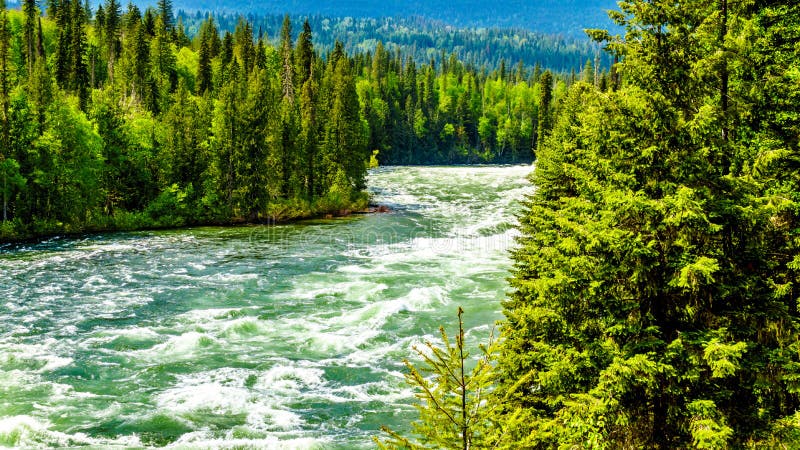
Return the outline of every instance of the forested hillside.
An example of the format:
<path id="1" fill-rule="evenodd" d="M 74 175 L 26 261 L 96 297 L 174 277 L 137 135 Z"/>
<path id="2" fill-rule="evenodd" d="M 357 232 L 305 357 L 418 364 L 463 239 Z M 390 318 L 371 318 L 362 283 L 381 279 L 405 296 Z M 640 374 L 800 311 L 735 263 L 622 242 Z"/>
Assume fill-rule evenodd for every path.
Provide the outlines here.
<path id="1" fill-rule="evenodd" d="M 368 161 L 405 164 L 532 161 L 539 137 L 547 133 L 558 101 L 578 75 L 553 76 L 549 71 L 503 63 L 495 70 L 463 64 L 453 53 L 419 66 L 411 55 L 385 50 L 379 42 L 374 52 L 347 54 L 340 43 L 323 55 L 314 47 L 312 29 L 307 21 L 295 40 L 289 18 L 285 18 L 277 46 L 272 46 L 242 18 L 232 32 L 221 32 L 212 17 L 204 21 L 191 41 L 182 23 L 175 20 L 168 0 L 143 12 L 131 4 L 125 11 L 115 0 L 108 0 L 92 14 L 78 1 L 50 5 L 43 18 L 33 1 L 26 2 L 22 11 L 4 11 L 0 36 L 0 103 L 2 107 L 2 239 L 13 239 L 45 234 L 98 230 L 280 220 L 364 208 L 364 177 Z M 588 63 L 579 77 L 604 88 L 611 87 L 610 76 Z"/>
<path id="2" fill-rule="evenodd" d="M 92 21 L 79 1 L 52 6 L 47 15 L 55 20 L 42 20 L 32 0 L 22 11 L 0 16 L 0 102 L 2 106 L 3 234 L 6 238 L 69 231 L 280 219 L 364 207 L 364 176 L 368 157 L 352 61 L 340 47 L 324 61 L 314 52 L 309 29 L 302 34 L 295 49 L 287 21 L 280 49 L 254 41 L 251 27 L 244 22 L 223 40 L 204 32 L 195 52 L 175 24 L 167 1 L 158 12 L 150 8 L 143 14 L 134 6 L 123 13 L 115 0 L 109 0 Z"/>
<path id="3" fill-rule="evenodd" d="M 615 69 L 621 81 L 608 93 L 580 81 L 565 94 L 551 134 L 541 142 L 533 181 L 537 188 L 521 218 L 520 246 L 514 253 L 513 292 L 505 304 L 501 338 L 470 376 L 463 371 L 463 334 L 428 360 L 439 384 L 411 376 L 425 402 L 417 429 L 424 444 L 442 448 L 796 448 L 800 445 L 800 289 L 800 46 L 800 3 L 779 1 L 756 2 L 628 0 L 613 17 L 627 32 L 623 39 L 598 30 L 590 34 L 621 60 Z M 395 434 L 387 445 L 405 447 L 410 443 Z"/>
<path id="4" fill-rule="evenodd" d="M 366 18 L 312 16 L 308 17 L 293 15 L 291 21 L 299 23 L 307 19 L 314 31 L 314 46 L 324 54 L 333 49 L 337 41 L 342 43 L 348 53 L 374 53 L 379 41 L 390 54 L 399 51 L 406 57 L 412 57 L 417 64 L 429 63 L 432 59 L 438 61 L 454 53 L 459 60 L 472 67 L 483 67 L 494 71 L 503 63 L 508 65 L 521 63 L 531 71 L 536 66 L 556 72 L 568 73 L 581 67 L 589 60 L 601 67 L 609 68 L 612 58 L 608 54 L 600 51 L 600 47 L 584 35 L 574 37 L 556 33 L 541 33 L 518 28 L 486 28 L 454 27 L 442 22 L 421 17 L 407 18 L 400 17 Z M 263 33 L 270 42 L 278 43 L 284 15 L 269 15 L 248 14 L 247 18 L 259 36 Z M 209 13 L 197 11 L 191 14 L 179 11 L 176 19 L 185 25 L 187 34 L 191 37 L 196 35 Z M 220 13 L 212 15 L 221 32 L 234 30 L 241 15 Z"/>
<path id="5" fill-rule="evenodd" d="M 422 17 L 441 21 L 449 25 L 472 28 L 485 27 L 519 28 L 532 31 L 583 37 L 583 29 L 595 27 L 610 27 L 614 25 L 604 11 L 615 7 L 614 0 L 544 0 L 540 1 L 504 0 L 490 2 L 471 0 L 444 1 L 440 0 L 413 0 L 409 1 L 395 0 L 378 2 L 363 0 L 337 0 L 321 2 L 310 0 L 235 2 L 228 0 L 181 0 L 175 2 L 175 8 L 191 12 L 195 11 L 221 13 L 266 15 L 277 14 L 318 15 L 332 17 L 368 17 L 373 18 L 396 17 Z M 147 7 L 147 2 L 136 2 L 142 8 Z"/>

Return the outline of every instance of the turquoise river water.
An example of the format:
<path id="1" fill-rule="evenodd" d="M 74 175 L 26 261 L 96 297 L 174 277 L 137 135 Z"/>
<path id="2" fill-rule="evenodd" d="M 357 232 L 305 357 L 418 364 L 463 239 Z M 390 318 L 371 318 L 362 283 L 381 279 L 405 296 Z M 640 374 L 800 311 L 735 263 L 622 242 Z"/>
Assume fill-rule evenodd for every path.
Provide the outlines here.
<path id="1" fill-rule="evenodd" d="M 217 227 L 93 235 L 81 238 L 54 238 L 38 244 L 0 246 L 0 446 L 120 448 L 369 448 L 382 423 L 404 431 L 415 417 L 413 390 L 404 383 L 402 359 L 413 357 L 413 346 L 436 338 L 440 324 L 453 331 L 457 306 L 464 306 L 470 346 L 486 340 L 500 313 L 510 264 L 508 251 L 514 244 L 514 215 L 521 199 L 533 190 L 525 178 L 531 166 L 479 167 L 390 167 L 371 171 L 368 182 L 375 202 L 390 206 L 392 212 L 277 226 Z"/>

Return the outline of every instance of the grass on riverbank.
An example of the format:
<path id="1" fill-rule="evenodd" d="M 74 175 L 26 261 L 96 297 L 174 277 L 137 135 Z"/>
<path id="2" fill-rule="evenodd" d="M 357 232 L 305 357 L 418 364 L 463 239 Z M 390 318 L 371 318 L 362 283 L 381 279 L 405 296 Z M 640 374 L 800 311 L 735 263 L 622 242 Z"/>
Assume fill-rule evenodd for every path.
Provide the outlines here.
<path id="1" fill-rule="evenodd" d="M 116 209 L 108 213 L 96 210 L 86 211 L 85 217 L 78 217 L 69 222 L 38 220 L 26 223 L 17 218 L 0 222 L 0 242 L 16 242 L 52 236 L 114 231 L 129 231 L 176 228 L 206 225 L 216 225 L 221 226 L 251 223 L 272 224 L 285 223 L 299 220 L 335 216 L 345 216 L 368 209 L 369 196 L 365 191 L 347 194 L 332 192 L 313 201 L 301 198 L 282 199 L 272 201 L 254 218 L 245 216 L 239 211 L 229 211 L 204 204 L 203 199 L 192 200 L 185 192 L 168 189 L 142 211 L 128 211 L 121 209 Z"/>

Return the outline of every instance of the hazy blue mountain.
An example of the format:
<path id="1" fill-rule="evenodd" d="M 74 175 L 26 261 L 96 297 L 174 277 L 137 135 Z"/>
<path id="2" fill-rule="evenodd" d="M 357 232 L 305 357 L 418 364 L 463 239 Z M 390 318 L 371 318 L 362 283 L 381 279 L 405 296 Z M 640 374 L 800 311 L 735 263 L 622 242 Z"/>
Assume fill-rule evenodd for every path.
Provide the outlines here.
<path id="1" fill-rule="evenodd" d="M 412 57 L 418 64 L 429 63 L 432 59 L 439 62 L 453 53 L 463 62 L 492 70 L 498 69 L 503 61 L 510 70 L 520 62 L 529 70 L 538 64 L 544 69 L 562 73 L 580 72 L 588 59 L 606 68 L 612 63 L 608 55 L 599 51 L 599 46 L 590 41 L 586 36 L 553 34 L 506 28 L 475 28 L 444 25 L 441 21 L 419 17 L 411 18 L 333 18 L 316 15 L 308 17 L 292 15 L 293 37 L 296 41 L 303 20 L 307 18 L 312 28 L 315 47 L 325 53 L 333 49 L 336 41 L 341 42 L 349 53 L 373 52 L 380 41 L 391 54 L 398 50 L 408 57 Z M 278 45 L 284 16 L 279 14 L 251 15 L 247 17 L 259 35 L 263 33 L 274 45 Z M 194 37 L 208 13 L 198 12 L 192 13 L 179 12 L 179 16 L 189 36 Z M 233 32 L 240 18 L 238 14 L 216 13 L 215 22 L 221 31 Z"/>
<path id="2" fill-rule="evenodd" d="M 468 0 L 385 0 L 381 1 L 355 0 L 244 0 L 174 0 L 175 10 L 226 12 L 264 14 L 322 15 L 332 17 L 402 17 L 421 16 L 439 20 L 450 25 L 470 27 L 511 27 L 550 33 L 561 33 L 571 35 L 581 35 L 584 28 L 612 26 L 605 11 L 616 7 L 615 0 L 500 0 L 490 1 Z M 136 0 L 142 4 L 156 3 Z"/>

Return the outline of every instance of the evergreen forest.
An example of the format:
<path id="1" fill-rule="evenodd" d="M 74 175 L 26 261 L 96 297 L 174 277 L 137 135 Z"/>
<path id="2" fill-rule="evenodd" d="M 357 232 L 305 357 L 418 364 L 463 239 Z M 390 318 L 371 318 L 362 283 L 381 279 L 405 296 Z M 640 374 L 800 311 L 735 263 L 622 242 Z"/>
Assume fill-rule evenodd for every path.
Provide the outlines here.
<path id="1" fill-rule="evenodd" d="M 455 26 L 420 16 L 410 18 L 400 17 L 329 17 L 317 15 L 303 16 L 294 14 L 289 16 L 293 22 L 301 23 L 307 19 L 314 33 L 314 45 L 322 54 L 332 50 L 338 40 L 348 53 L 374 53 L 379 42 L 390 53 L 401 52 L 404 58 L 410 57 L 418 64 L 446 61 L 452 53 L 465 65 L 488 71 L 496 70 L 501 64 L 514 65 L 521 63 L 528 70 L 535 70 L 536 66 L 567 75 L 580 70 L 588 60 L 603 69 L 608 69 L 612 60 L 611 55 L 600 51 L 600 46 L 583 35 L 579 37 L 554 33 L 545 33 L 522 28 L 502 28 L 496 27 L 480 28 Z M 284 16 L 247 14 L 246 18 L 252 25 L 257 37 L 265 37 L 274 44 L 278 44 Z M 182 10 L 177 13 L 177 20 L 185 26 L 187 36 L 194 37 L 208 17 L 208 12 L 188 13 Z M 212 15 L 220 32 L 235 30 L 241 16 L 237 14 L 216 13 Z"/>
<path id="2" fill-rule="evenodd" d="M 313 31 L 308 20 L 296 31 L 286 15 L 274 46 L 243 17 L 232 31 L 222 31 L 211 14 L 200 23 L 191 40 L 181 19 L 176 20 L 169 0 L 142 11 L 132 3 L 123 8 L 116 0 L 108 0 L 92 12 L 82 1 L 50 2 L 42 12 L 33 0 L 16 10 L 1 9 L 0 68 L 2 215 L 0 239 L 11 240 L 62 233 L 250 222 L 272 222 L 365 209 L 364 176 L 369 164 L 401 164 L 531 162 L 541 137 L 548 132 L 558 100 L 578 77 L 608 89 L 612 77 L 589 59 L 580 75 L 555 73 L 540 67 L 502 61 L 494 69 L 465 64 L 452 52 L 419 64 L 411 53 L 387 50 L 379 41 L 373 51 L 348 53 L 339 41 L 325 53 L 315 48 Z"/>
<path id="3" fill-rule="evenodd" d="M 550 134 L 541 140 L 532 180 L 537 189 L 526 203 L 511 281 L 513 291 L 505 302 L 500 336 L 473 359 L 467 359 L 462 326 L 454 342 L 442 331 L 443 344 L 428 344 L 420 369 L 410 365 L 409 381 L 418 388 L 420 419 L 416 424 L 417 440 L 390 431 L 382 446 L 408 448 L 791 448 L 800 447 L 800 289 L 800 45 L 800 3 L 780 1 L 699 1 L 625 0 L 611 16 L 626 31 L 587 30 L 617 61 L 612 89 L 605 91 L 583 81 L 573 84 L 562 97 Z"/>
<path id="4" fill-rule="evenodd" d="M 421 367 L 408 363 L 408 382 L 418 389 L 420 415 L 408 437 L 389 428 L 375 442 L 385 448 L 800 448 L 800 9 L 799 3 L 782 0 L 622 0 L 610 15 L 615 28 L 585 30 L 607 56 L 589 57 L 573 70 L 543 61 L 482 56 L 457 44 L 432 52 L 363 35 L 372 42 L 315 44 L 314 18 L 299 25 L 284 15 L 278 38 L 271 41 L 254 19 L 221 15 L 175 16 L 170 0 L 143 9 L 108 0 L 95 9 L 79 0 L 23 1 L 20 10 L 11 10 L 0 0 L 0 241 L 91 231 L 280 221 L 362 210 L 367 206 L 366 171 L 377 164 L 535 163 L 534 192 L 525 201 L 499 335 L 470 356 L 465 344 L 464 311 L 458 310 L 458 332 L 418 349 Z M 489 46 L 505 35 L 487 32 L 480 41 Z"/>
<path id="5" fill-rule="evenodd" d="M 616 26 L 607 16 L 606 11 L 615 7 L 614 0 L 571 0 L 551 1 L 501 0 L 493 2 L 474 0 L 389 0 L 380 2 L 344 0 L 330 0 L 323 2 L 311 0 L 292 0 L 288 2 L 275 0 L 264 0 L 244 3 L 225 0 L 179 0 L 175 2 L 175 9 L 195 13 L 244 14 L 248 16 L 281 15 L 288 12 L 305 16 L 322 16 L 358 19 L 367 18 L 388 18 L 419 19 L 441 21 L 453 26 L 465 28 L 510 28 L 532 30 L 544 33 L 567 35 L 574 37 L 584 37 L 582 30 L 587 27 L 605 28 Z M 148 5 L 145 0 L 133 1 L 142 9 Z"/>

